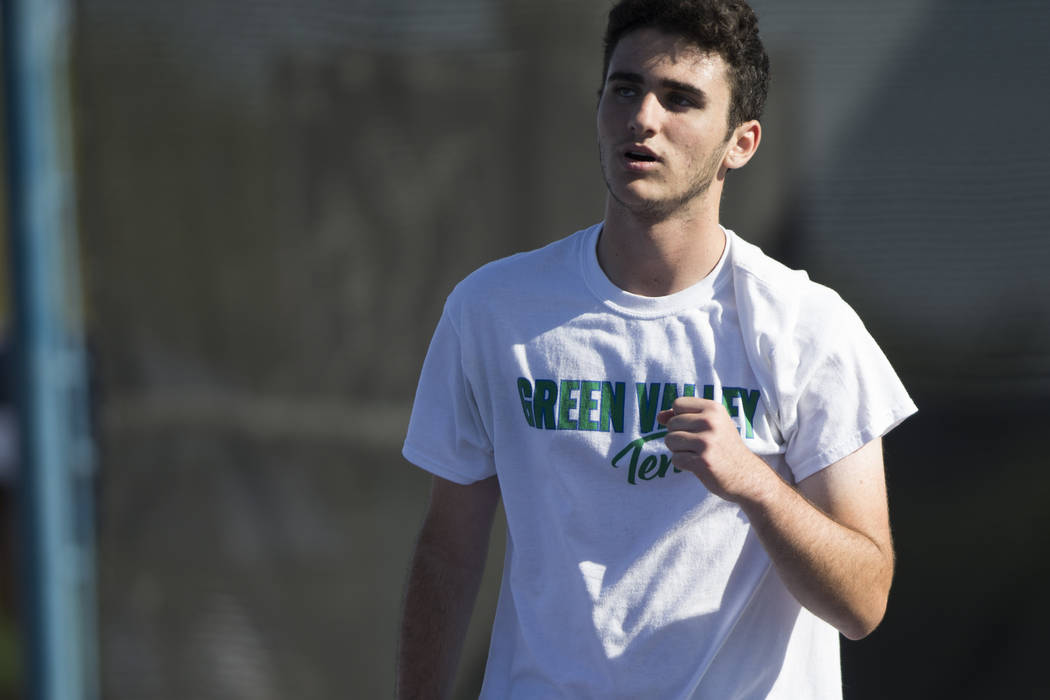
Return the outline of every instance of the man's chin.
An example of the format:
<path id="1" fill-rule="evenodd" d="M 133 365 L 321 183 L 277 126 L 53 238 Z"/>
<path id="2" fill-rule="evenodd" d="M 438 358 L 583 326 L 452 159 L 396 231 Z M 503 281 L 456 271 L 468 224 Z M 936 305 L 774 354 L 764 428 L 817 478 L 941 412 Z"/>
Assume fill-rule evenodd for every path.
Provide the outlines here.
<path id="1" fill-rule="evenodd" d="M 638 217 L 647 219 L 664 217 L 674 208 L 672 203 L 635 190 L 631 188 L 621 188 L 618 192 L 610 187 L 609 192 L 610 196 L 620 208 Z"/>
<path id="2" fill-rule="evenodd" d="M 666 191 L 653 187 L 651 182 L 637 181 L 612 185 L 607 181 L 607 188 L 610 198 L 616 202 L 620 208 L 640 219 L 649 220 L 662 220 L 672 216 L 703 198 L 709 189 L 709 183 L 695 187 L 686 193 L 668 197 Z"/>
<path id="3" fill-rule="evenodd" d="M 607 182 L 607 188 L 611 196 L 622 205 L 629 208 L 644 207 L 651 203 L 658 201 L 649 187 L 645 187 L 646 183 L 634 182 L 612 184 Z"/>

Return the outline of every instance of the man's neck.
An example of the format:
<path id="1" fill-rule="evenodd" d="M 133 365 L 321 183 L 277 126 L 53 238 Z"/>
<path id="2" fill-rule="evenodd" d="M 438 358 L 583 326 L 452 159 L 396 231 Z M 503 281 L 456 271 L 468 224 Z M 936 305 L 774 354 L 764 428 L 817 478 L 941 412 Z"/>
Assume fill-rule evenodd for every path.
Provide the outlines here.
<path id="1" fill-rule="evenodd" d="M 635 215 L 610 198 L 606 206 L 605 223 L 599 240 L 597 253 L 600 266 L 611 281 L 623 290 L 645 296 L 665 296 L 683 290 L 705 278 L 715 267 L 723 254 L 726 243 L 725 234 L 718 222 L 718 207 L 709 207 L 656 220 L 648 220 Z"/>

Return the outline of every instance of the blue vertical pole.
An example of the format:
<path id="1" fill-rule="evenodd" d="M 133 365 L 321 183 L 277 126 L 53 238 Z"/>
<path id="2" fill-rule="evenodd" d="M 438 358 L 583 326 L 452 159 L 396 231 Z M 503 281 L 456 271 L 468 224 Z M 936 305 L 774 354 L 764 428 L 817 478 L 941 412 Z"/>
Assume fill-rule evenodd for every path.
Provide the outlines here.
<path id="1" fill-rule="evenodd" d="M 21 454 L 18 481 L 19 488 L 24 676 L 27 698 L 34 700 L 92 699 L 98 697 L 95 620 L 93 507 L 92 490 L 94 461 L 87 416 L 87 383 L 74 212 L 74 179 L 69 79 L 71 16 L 68 0 L 4 0 L 3 5 L 3 37 L 10 229 L 14 309 L 15 360 Z"/>

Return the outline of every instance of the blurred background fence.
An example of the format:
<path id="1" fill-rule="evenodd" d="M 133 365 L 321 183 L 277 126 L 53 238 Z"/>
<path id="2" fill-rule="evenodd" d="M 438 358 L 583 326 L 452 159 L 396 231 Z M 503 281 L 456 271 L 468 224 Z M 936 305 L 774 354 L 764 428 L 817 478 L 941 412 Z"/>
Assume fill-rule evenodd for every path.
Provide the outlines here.
<path id="1" fill-rule="evenodd" d="M 398 456 L 418 370 L 446 294 L 468 272 L 492 258 L 540 245 L 597 221 L 605 197 L 597 165 L 593 120 L 606 1 L 372 0 L 233 1 L 77 0 L 73 65 L 79 223 L 94 374 L 99 470 L 97 490 L 100 679 L 106 699 L 390 697 L 397 616 L 404 572 L 429 481 Z M 1050 535 L 1050 479 L 1040 438 L 1050 414 L 1050 188 L 1049 4 L 1027 0 L 889 0 L 879 3 L 755 0 L 774 73 L 762 148 L 751 166 L 730 176 L 722 222 L 840 293 L 858 309 L 913 391 L 922 411 L 887 440 L 887 459 L 899 565 L 888 617 L 872 638 L 844 646 L 846 698 L 1040 697 L 1050 686 L 1041 668 L 1050 613 L 1045 587 Z M 503 545 L 498 533 L 458 692 L 476 696 Z M 15 658 L 0 639 L 0 670 Z"/>

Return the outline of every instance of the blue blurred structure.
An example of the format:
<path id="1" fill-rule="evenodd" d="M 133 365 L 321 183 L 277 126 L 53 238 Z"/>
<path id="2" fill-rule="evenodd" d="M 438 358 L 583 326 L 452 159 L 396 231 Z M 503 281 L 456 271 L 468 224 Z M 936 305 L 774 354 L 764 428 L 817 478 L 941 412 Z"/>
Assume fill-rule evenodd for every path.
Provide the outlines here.
<path id="1" fill-rule="evenodd" d="M 60 700 L 97 697 L 92 483 L 94 463 L 87 408 L 87 381 L 75 229 L 69 81 L 70 8 L 67 0 L 11 0 L 3 4 L 3 31 L 10 223 L 13 270 L 17 403 L 21 427 L 21 463 L 19 475 L 22 555 L 21 597 L 23 622 L 26 696 L 34 700 Z"/>

